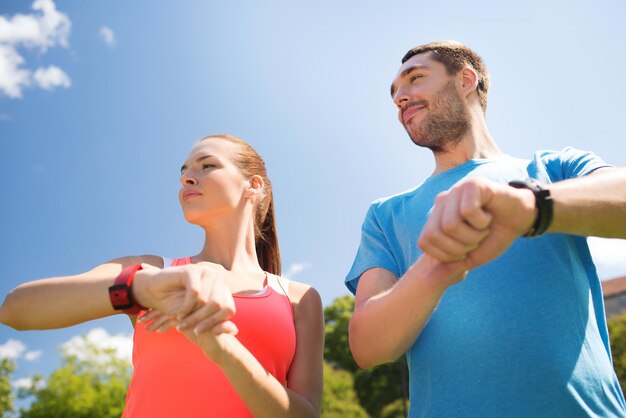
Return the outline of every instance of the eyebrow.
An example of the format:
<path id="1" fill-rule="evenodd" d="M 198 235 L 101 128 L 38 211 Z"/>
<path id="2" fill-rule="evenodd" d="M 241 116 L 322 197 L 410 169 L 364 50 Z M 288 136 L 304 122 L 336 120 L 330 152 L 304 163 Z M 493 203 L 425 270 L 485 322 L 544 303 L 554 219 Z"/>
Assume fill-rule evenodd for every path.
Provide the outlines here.
<path id="1" fill-rule="evenodd" d="M 213 157 L 212 155 L 205 155 L 196 159 L 196 163 L 198 163 L 208 158 Z M 181 166 L 181 174 L 188 168 L 186 164 L 185 164 Z"/>
<path id="2" fill-rule="evenodd" d="M 429 70 L 431 67 L 425 64 L 419 64 L 409 67 L 401 72 L 397 79 L 401 79 L 407 76 L 411 73 L 418 70 Z M 394 83 L 392 83 L 390 90 L 391 95 L 393 98 L 396 88 Z"/>

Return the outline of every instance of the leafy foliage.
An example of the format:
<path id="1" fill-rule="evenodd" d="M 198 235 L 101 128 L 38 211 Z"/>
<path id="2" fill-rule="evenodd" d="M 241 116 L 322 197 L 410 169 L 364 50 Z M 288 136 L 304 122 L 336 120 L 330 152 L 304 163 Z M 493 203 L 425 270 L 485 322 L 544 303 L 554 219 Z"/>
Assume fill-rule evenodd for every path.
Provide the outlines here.
<path id="1" fill-rule="evenodd" d="M 614 317 L 609 320 L 608 323 L 610 338 L 611 349 L 613 357 L 613 364 L 623 392 L 626 393 L 626 312 L 620 316 Z"/>
<path id="2" fill-rule="evenodd" d="M 380 418 L 405 418 L 408 413 L 408 406 L 404 400 L 399 399 L 384 407 L 381 412 Z"/>
<path id="3" fill-rule="evenodd" d="M 352 374 L 347 371 L 334 368 L 326 362 L 324 364 L 324 389 L 322 403 L 322 417 L 327 418 L 367 418 L 369 417 L 365 410 L 360 406 L 354 388 L 354 383 Z"/>
<path id="4" fill-rule="evenodd" d="M 401 357 L 398 361 L 381 365 L 371 369 L 358 370 L 355 374 L 355 388 L 361 405 L 367 410 L 370 415 L 378 417 L 381 416 L 382 411 L 387 405 L 403 399 L 403 378 L 406 379 L 406 374 L 403 375 L 402 368 L 406 369 L 405 357 Z"/>
<path id="5" fill-rule="evenodd" d="M 44 383 L 40 377 L 34 379 L 30 388 L 21 390 L 18 395 L 22 398 L 33 396 L 34 400 L 28 409 L 20 411 L 22 418 L 45 418 L 49 417 L 82 418 L 100 417 L 105 418 L 117 418 L 121 416 L 124 407 L 125 395 L 130 378 L 131 372 L 128 362 L 117 357 L 114 349 L 100 349 L 85 339 L 86 350 L 80 357 L 66 353 L 63 357 L 63 365 L 49 376 L 48 381 Z"/>
<path id="6" fill-rule="evenodd" d="M 354 297 L 350 295 L 345 295 L 334 300 L 332 304 L 325 308 L 324 312 L 326 325 L 326 339 L 324 352 L 325 360 L 335 367 L 343 369 L 352 373 L 354 377 L 354 386 L 356 390 L 359 402 L 371 416 L 381 416 L 382 409 L 386 406 L 399 400 L 400 406 L 406 403 L 407 368 L 406 361 L 404 357 L 393 363 L 383 365 L 369 369 L 360 369 L 353 359 L 349 348 L 348 337 L 348 328 L 354 305 Z"/>
<path id="7" fill-rule="evenodd" d="M 0 418 L 13 411 L 13 394 L 11 388 L 11 377 L 12 373 L 15 369 L 15 363 L 11 360 L 7 358 L 2 358 L 0 361 Z"/>
<path id="8" fill-rule="evenodd" d="M 328 306 L 324 309 L 325 326 L 325 338 L 324 359 L 336 367 L 353 372 L 359 369 L 350 352 L 348 336 L 348 329 L 349 323 L 354 307 L 354 297 L 350 295 L 345 295 L 335 299 L 332 304 Z"/>

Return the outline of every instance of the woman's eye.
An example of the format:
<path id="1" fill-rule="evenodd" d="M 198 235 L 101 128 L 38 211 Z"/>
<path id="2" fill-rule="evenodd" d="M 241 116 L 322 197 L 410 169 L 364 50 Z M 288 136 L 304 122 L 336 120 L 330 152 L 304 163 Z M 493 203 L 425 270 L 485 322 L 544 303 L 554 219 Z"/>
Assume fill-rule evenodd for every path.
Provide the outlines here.
<path id="1" fill-rule="evenodd" d="M 212 168 L 216 166 L 213 164 L 203 164 L 202 167 L 203 170 L 208 168 Z"/>

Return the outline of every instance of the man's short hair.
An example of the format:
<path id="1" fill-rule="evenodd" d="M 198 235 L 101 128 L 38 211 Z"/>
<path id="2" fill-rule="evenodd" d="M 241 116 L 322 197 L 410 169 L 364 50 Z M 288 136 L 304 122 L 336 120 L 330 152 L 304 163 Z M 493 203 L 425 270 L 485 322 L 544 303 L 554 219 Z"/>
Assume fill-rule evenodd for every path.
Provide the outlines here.
<path id="1" fill-rule="evenodd" d="M 481 108 L 486 112 L 487 104 L 487 95 L 490 85 L 489 73 L 481 57 L 468 47 L 456 41 L 443 41 L 441 42 L 434 42 L 418 46 L 408 51 L 402 59 L 402 65 L 412 57 L 419 54 L 430 52 L 431 56 L 434 60 L 443 64 L 446 68 L 449 75 L 457 74 L 464 66 L 468 65 L 476 71 L 478 76 L 478 83 L 477 92 Z"/>

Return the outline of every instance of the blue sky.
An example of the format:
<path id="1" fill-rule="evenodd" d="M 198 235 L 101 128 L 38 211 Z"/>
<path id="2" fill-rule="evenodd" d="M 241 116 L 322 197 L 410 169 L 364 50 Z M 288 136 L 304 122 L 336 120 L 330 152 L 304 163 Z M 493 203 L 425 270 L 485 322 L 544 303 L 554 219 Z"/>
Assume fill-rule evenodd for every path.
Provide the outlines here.
<path id="1" fill-rule="evenodd" d="M 434 167 L 430 151 L 415 148 L 398 122 L 388 88 L 405 51 L 420 43 L 453 38 L 469 45 L 483 56 L 493 77 L 487 116 L 492 135 L 507 154 L 529 158 L 534 150 L 573 147 L 592 150 L 616 166 L 626 166 L 626 148 L 623 128 L 626 88 L 620 75 L 626 64 L 625 4 L 619 1 L 435 2 L 403 1 L 388 3 L 370 1 L 266 2 L 219 2 L 25 1 L 3 0 L 0 6 L 0 185 L 4 196 L 1 207 L 2 296 L 21 282 L 38 278 L 79 273 L 109 259 L 134 254 L 181 256 L 197 253 L 203 240 L 200 230 L 185 223 L 176 199 L 179 169 L 193 142 L 206 134 L 228 132 L 248 140 L 265 158 L 274 186 L 284 271 L 293 278 L 316 286 L 326 304 L 346 292 L 343 281 L 358 246 L 362 218 L 371 200 L 410 188 L 430 174 Z M 58 364 L 58 347 L 77 335 L 90 333 L 94 340 L 127 344 L 132 329 L 126 319 L 118 316 L 58 331 L 18 332 L 0 326 L 0 354 L 17 359 L 16 380 L 37 371 L 46 374 Z M 592 242 L 601 278 L 626 275 L 626 246 L 623 240 Z"/>

